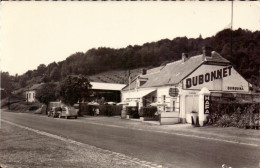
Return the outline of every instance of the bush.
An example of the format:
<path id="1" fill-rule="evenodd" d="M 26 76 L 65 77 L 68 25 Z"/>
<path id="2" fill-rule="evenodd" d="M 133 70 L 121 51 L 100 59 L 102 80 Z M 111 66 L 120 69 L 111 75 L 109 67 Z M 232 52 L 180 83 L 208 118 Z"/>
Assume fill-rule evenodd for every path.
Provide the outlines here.
<path id="1" fill-rule="evenodd" d="M 29 111 L 34 111 L 38 109 L 40 107 L 36 106 L 31 106 L 29 109 Z"/>
<path id="2" fill-rule="evenodd" d="M 139 118 L 140 117 L 138 113 L 138 107 L 126 107 L 127 115 L 130 115 L 134 117 L 132 118 Z"/>
<path id="3" fill-rule="evenodd" d="M 93 110 L 93 109 L 98 108 L 99 108 L 99 115 L 112 116 L 121 115 L 122 106 L 108 105 L 101 105 L 97 106 L 89 105 L 86 103 L 81 103 L 79 108 L 81 116 L 82 115 L 93 115 L 95 114 Z"/>
<path id="4" fill-rule="evenodd" d="M 212 104 L 209 116 L 209 124 L 220 127 L 233 127 L 244 128 L 247 126 L 254 126 L 259 124 L 259 104 L 254 103 L 240 104 L 242 103 L 237 103 L 217 102 L 218 101 L 210 103 Z"/>
<path id="5" fill-rule="evenodd" d="M 157 107 L 141 107 L 139 114 L 141 117 L 155 117 L 155 114 L 157 110 Z"/>

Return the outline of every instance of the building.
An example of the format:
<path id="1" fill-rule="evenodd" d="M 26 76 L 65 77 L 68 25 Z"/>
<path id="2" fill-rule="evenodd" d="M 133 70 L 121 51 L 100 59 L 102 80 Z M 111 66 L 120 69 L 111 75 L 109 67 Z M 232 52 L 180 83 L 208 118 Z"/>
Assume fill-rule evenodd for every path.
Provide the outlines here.
<path id="1" fill-rule="evenodd" d="M 121 98 L 121 90 L 127 85 L 123 84 L 110 83 L 92 82 L 90 82 L 91 86 L 92 85 L 91 89 L 93 94 L 91 95 L 91 99 L 94 100 L 99 100 L 103 97 L 106 102 L 120 102 Z"/>
<path id="2" fill-rule="evenodd" d="M 92 86 L 90 90 L 92 90 L 92 95 L 90 95 L 91 99 L 93 100 L 97 100 L 102 98 L 102 96 L 105 100 L 106 101 L 120 102 L 121 96 L 121 89 L 127 85 L 123 84 L 107 83 L 94 82 L 90 82 L 90 83 Z M 37 90 L 41 88 L 42 84 L 35 84 L 27 90 L 26 91 L 26 101 L 29 102 L 35 102 L 36 100 L 35 95 L 36 97 L 37 91 Z"/>
<path id="3" fill-rule="evenodd" d="M 214 51 L 211 52 L 209 48 L 204 48 L 203 54 L 191 57 L 186 54 L 182 54 L 182 59 L 178 61 L 172 62 L 162 66 L 145 71 L 130 82 L 130 85 L 128 85 L 122 89 L 122 101 L 128 102 L 129 106 L 137 106 L 139 108 L 151 105 L 156 105 L 158 111 L 161 115 L 161 121 L 164 117 L 165 122 L 170 124 L 181 122 L 191 122 L 191 115 L 195 113 L 199 114 L 200 122 L 203 122 L 209 112 L 208 109 L 209 103 L 208 99 L 210 95 L 221 95 L 227 93 L 249 93 L 249 84 L 232 66 L 230 62 Z"/>
<path id="4" fill-rule="evenodd" d="M 26 90 L 25 93 L 26 98 L 26 102 L 35 102 L 36 100 L 35 96 L 36 98 L 36 93 L 38 89 L 40 89 L 43 84 L 42 83 L 40 84 L 35 84 L 31 87 Z"/>

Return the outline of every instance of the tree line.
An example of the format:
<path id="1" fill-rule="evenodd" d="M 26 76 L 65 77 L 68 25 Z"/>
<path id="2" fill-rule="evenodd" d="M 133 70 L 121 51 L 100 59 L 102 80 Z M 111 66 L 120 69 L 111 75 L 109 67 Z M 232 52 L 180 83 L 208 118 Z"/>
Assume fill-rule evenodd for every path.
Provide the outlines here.
<path id="1" fill-rule="evenodd" d="M 58 63 L 54 62 L 48 65 L 41 64 L 34 70 L 29 70 L 22 75 L 11 76 L 6 72 L 1 72 L 2 77 L 1 84 L 1 88 L 8 86 L 10 91 L 12 88 L 22 88 L 31 84 L 43 82 L 53 82 L 63 80 L 69 75 L 82 75 L 87 76 L 106 71 L 118 69 L 125 70 L 143 67 L 155 67 L 165 63 L 181 59 L 181 55 L 183 52 L 188 54 L 191 56 L 202 54 L 202 46 L 209 46 L 219 53 L 225 58 L 229 60 L 237 71 L 247 80 L 254 85 L 259 85 L 259 69 L 260 61 L 259 57 L 260 53 L 260 32 L 258 31 L 252 32 L 248 30 L 244 30 L 239 28 L 239 29 L 232 31 L 229 29 L 225 29 L 217 33 L 213 36 L 204 39 L 200 36 L 196 38 L 178 37 L 171 40 L 167 39 L 163 39 L 156 42 L 152 42 L 141 45 L 128 46 L 124 48 L 116 49 L 104 47 L 90 49 L 86 52 L 77 52 L 71 55 L 64 60 Z M 231 32 L 232 34 L 232 41 L 231 38 Z"/>

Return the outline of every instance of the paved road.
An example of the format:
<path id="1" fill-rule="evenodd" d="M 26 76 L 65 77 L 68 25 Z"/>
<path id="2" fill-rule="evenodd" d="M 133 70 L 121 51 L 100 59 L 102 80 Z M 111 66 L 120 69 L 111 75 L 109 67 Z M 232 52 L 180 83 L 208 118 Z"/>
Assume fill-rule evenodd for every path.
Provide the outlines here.
<path id="1" fill-rule="evenodd" d="M 86 118 L 80 118 L 77 120 L 71 119 L 67 120 L 63 119 L 55 119 L 33 114 L 14 113 L 8 112 L 2 112 L 2 119 L 24 126 L 63 137 L 71 139 L 75 141 L 122 154 L 142 160 L 156 163 L 165 167 L 180 167 L 207 168 L 212 167 L 220 168 L 222 164 L 226 164 L 232 166 L 232 168 L 239 167 L 246 167 L 250 168 L 259 166 L 260 156 L 260 148 L 254 146 L 239 144 L 235 144 L 207 139 L 203 139 L 178 135 L 174 135 L 163 133 L 140 130 L 135 130 L 128 128 L 106 126 L 97 124 L 89 123 Z"/>

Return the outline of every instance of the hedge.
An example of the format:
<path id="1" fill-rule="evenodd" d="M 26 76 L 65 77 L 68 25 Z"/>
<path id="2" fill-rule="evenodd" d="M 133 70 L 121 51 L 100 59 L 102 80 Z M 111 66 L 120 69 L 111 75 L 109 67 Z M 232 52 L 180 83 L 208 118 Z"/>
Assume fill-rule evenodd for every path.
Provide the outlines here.
<path id="1" fill-rule="evenodd" d="M 259 126 L 260 122 L 260 111 L 259 107 L 260 107 L 259 103 L 246 103 L 226 102 L 212 101 L 211 104 L 210 113 L 208 119 L 208 124 L 211 125 L 221 127 L 236 127 L 240 128 L 251 127 Z"/>
<path id="2" fill-rule="evenodd" d="M 155 117 L 155 114 L 157 110 L 157 107 L 141 107 L 139 114 L 141 117 Z"/>
<path id="3" fill-rule="evenodd" d="M 94 110 L 95 108 L 99 108 L 99 115 L 108 116 L 114 116 L 121 115 L 122 106 L 108 105 L 99 105 L 97 106 L 89 105 L 86 103 L 81 103 L 79 107 L 79 111 L 80 115 L 93 115 L 91 116 L 95 115 Z"/>
<path id="4" fill-rule="evenodd" d="M 140 117 L 138 111 L 138 107 L 126 107 L 126 114 L 129 115 L 130 115 L 134 118 L 139 118 Z"/>

